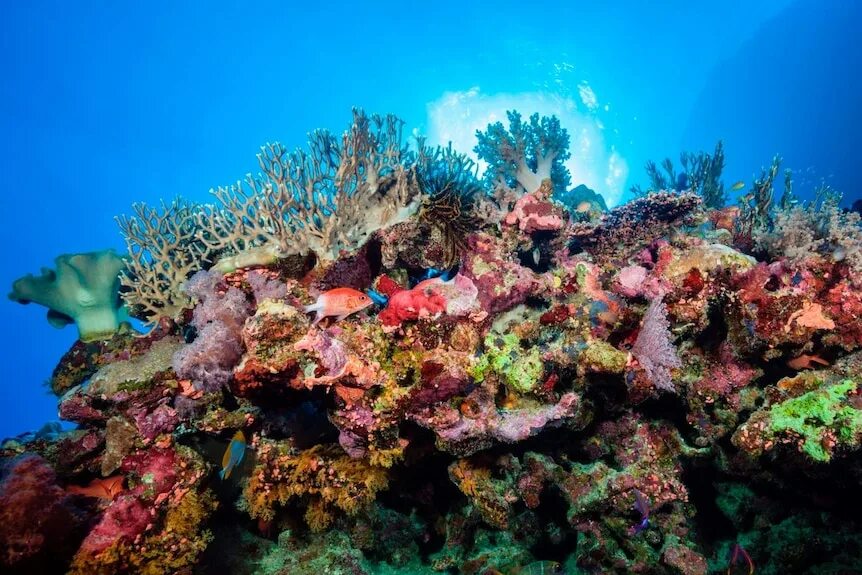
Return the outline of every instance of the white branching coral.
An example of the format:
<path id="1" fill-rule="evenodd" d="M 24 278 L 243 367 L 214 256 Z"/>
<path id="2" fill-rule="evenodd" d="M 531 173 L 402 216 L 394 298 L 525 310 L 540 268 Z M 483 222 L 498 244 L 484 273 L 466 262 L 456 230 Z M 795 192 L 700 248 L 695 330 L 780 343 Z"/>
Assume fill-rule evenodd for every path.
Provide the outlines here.
<path id="1" fill-rule="evenodd" d="M 289 152 L 279 143 L 263 145 L 258 160 L 261 172 L 231 186 L 212 190 L 216 203 L 196 207 L 179 201 L 158 210 L 141 204 L 134 206 L 135 216 L 117 218 L 130 252 L 129 271 L 123 275 L 124 299 L 139 316 L 153 322 L 163 318 L 175 319 L 192 304 L 181 286 L 193 272 L 211 267 L 223 273 L 254 265 L 265 265 L 291 255 L 313 252 L 319 261 L 331 261 L 362 246 L 375 231 L 407 220 L 420 206 L 423 198 L 402 142 L 403 121 L 394 116 L 366 115 L 362 110 L 354 109 L 352 126 L 339 138 L 323 130 L 310 133 L 308 148 Z"/>
<path id="2" fill-rule="evenodd" d="M 128 249 L 125 268 L 120 274 L 121 296 L 134 315 L 155 321 L 163 318 L 176 320 L 185 309 L 191 307 L 191 299 L 182 289 L 182 285 L 190 275 L 199 270 L 208 262 L 209 254 L 207 246 L 199 240 L 194 217 L 196 206 L 177 198 L 169 205 L 162 203 L 161 210 L 142 204 L 133 204 L 134 216 L 121 216 L 116 218 Z"/>
<path id="3" fill-rule="evenodd" d="M 279 144 L 266 144 L 258 155 L 261 173 L 231 187 L 214 190 L 218 205 L 199 213 L 200 238 L 213 249 L 229 248 L 233 255 L 222 259 L 215 265 L 221 272 L 253 264 L 264 264 L 289 255 L 311 251 L 321 260 L 335 260 L 342 251 L 351 251 L 361 246 L 376 230 L 406 221 L 421 204 L 419 191 L 403 161 L 406 151 L 401 145 L 402 121 L 394 116 L 368 116 L 360 110 L 354 110 L 354 120 L 350 129 L 338 140 L 325 130 L 310 134 L 308 150 L 299 150 L 289 153 Z"/>

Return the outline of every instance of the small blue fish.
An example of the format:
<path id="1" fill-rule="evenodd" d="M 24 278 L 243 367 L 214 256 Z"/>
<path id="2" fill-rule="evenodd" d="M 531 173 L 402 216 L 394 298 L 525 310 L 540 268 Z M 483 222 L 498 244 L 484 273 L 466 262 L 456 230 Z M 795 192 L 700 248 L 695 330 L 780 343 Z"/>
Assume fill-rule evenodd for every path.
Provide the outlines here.
<path id="1" fill-rule="evenodd" d="M 634 492 L 635 498 L 634 509 L 638 511 L 641 515 L 641 521 L 637 524 L 630 528 L 630 535 L 636 535 L 649 527 L 649 518 L 650 510 L 649 505 L 643 494 L 639 490 L 635 489 Z"/>
<path id="2" fill-rule="evenodd" d="M 675 190 L 680 191 L 687 190 L 689 186 L 687 174 L 683 172 L 678 175 L 675 184 Z"/>
<path id="3" fill-rule="evenodd" d="M 367 289 L 366 293 L 372 300 L 376 305 L 382 306 L 386 306 L 389 298 L 382 294 L 372 289 Z"/>
<path id="4" fill-rule="evenodd" d="M 222 480 L 228 479 L 232 471 L 239 465 L 243 458 L 246 448 L 246 439 L 244 433 L 240 430 L 235 433 L 228 446 L 224 454 L 222 461 L 222 468 L 219 475 Z"/>

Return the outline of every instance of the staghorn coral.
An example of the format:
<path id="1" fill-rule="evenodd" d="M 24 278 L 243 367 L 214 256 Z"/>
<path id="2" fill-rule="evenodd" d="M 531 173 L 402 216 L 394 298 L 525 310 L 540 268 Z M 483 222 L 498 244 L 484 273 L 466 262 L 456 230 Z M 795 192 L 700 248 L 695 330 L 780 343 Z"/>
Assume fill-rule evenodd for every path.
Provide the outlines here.
<path id="1" fill-rule="evenodd" d="M 120 216 L 116 218 L 127 246 L 128 253 L 127 266 L 119 278 L 123 287 L 122 297 L 132 314 L 151 323 L 156 323 L 162 320 L 178 321 L 183 311 L 192 307 L 192 300 L 189 294 L 183 290 L 184 283 L 192 274 L 204 268 L 210 261 L 211 254 L 207 246 L 199 237 L 200 231 L 195 222 L 195 213 L 200 207 L 178 198 L 169 204 L 162 203 L 160 210 L 140 203 L 133 205 L 134 216 Z"/>
<path id="2" fill-rule="evenodd" d="M 262 173 L 230 187 L 221 187 L 213 191 L 218 203 L 196 213 L 200 239 L 212 249 L 230 252 L 215 264 L 219 271 L 228 272 L 241 267 L 270 264 L 289 255 L 311 251 L 320 259 L 330 261 L 336 260 L 342 251 L 353 251 L 362 246 L 375 231 L 404 221 L 415 213 L 421 203 L 421 195 L 403 163 L 406 158 L 401 143 L 402 121 L 393 115 L 381 117 L 354 108 L 352 124 L 340 139 L 325 131 L 316 131 L 309 135 L 308 149 L 289 152 L 280 144 L 266 144 L 257 158 Z"/>
<path id="3" fill-rule="evenodd" d="M 342 251 L 352 251 L 362 246 L 376 230 L 407 220 L 418 208 L 423 198 L 404 163 L 405 151 L 401 146 L 402 121 L 394 116 L 366 115 L 361 109 L 354 109 L 352 126 L 339 138 L 323 130 L 311 133 L 308 151 L 289 152 L 279 143 L 265 145 L 258 156 L 261 175 L 247 175 L 245 182 L 213 190 L 216 204 L 192 205 L 178 199 L 159 210 L 138 203 L 134 207 L 137 216 L 117 218 L 130 254 L 129 270 L 123 277 L 124 299 L 141 318 L 153 322 L 165 319 L 178 320 L 182 310 L 190 308 L 191 301 L 181 286 L 192 273 L 207 268 L 214 260 L 216 269 L 224 273 L 246 266 L 271 264 L 282 258 L 311 251 L 321 260 L 334 261 Z"/>

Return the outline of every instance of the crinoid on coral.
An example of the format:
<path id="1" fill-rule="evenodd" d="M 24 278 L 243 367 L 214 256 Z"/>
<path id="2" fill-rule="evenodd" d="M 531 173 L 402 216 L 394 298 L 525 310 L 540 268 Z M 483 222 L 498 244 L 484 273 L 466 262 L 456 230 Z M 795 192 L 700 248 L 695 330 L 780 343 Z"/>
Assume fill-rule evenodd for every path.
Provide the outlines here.
<path id="1" fill-rule="evenodd" d="M 431 148 L 424 144 L 424 140 L 420 138 L 418 144 L 419 149 L 415 165 L 416 178 L 423 196 L 423 201 L 418 214 L 418 222 L 434 228 L 441 234 L 444 252 L 443 263 L 448 267 L 453 267 L 458 263 L 461 253 L 466 248 L 466 238 L 478 224 L 474 212 L 474 204 L 478 196 L 484 193 L 477 177 L 477 166 L 470 158 L 453 150 L 451 143 L 446 147 Z"/>

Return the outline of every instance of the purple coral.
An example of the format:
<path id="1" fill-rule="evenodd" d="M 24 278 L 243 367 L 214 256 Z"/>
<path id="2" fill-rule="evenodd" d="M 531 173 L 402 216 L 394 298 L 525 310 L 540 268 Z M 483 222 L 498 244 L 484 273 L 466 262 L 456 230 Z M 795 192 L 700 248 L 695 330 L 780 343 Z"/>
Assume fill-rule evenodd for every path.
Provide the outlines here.
<path id="1" fill-rule="evenodd" d="M 658 389 L 675 392 L 671 377 L 671 369 L 677 368 L 681 366 L 675 347 L 671 341 L 670 325 L 667 316 L 667 309 L 661 299 L 655 298 L 650 304 L 644 316 L 639 334 L 632 348 L 631 353 L 645 371 L 648 378 Z"/>
<path id="2" fill-rule="evenodd" d="M 241 332 L 246 319 L 251 315 L 252 309 L 243 292 L 235 287 L 223 288 L 220 275 L 212 272 L 201 271 L 192 276 L 185 287 L 187 293 L 200 301 L 194 311 L 192 324 L 198 331 L 196 339 L 181 349 L 174 355 L 172 365 L 178 377 L 192 380 L 196 387 L 205 391 L 215 391 L 226 385 L 231 378 L 233 369 L 241 358 L 243 351 Z"/>
<path id="3" fill-rule="evenodd" d="M 270 299 L 277 300 L 284 299 L 288 294 L 288 289 L 286 284 L 269 276 L 266 272 L 259 270 L 252 270 L 247 275 L 247 280 L 252 290 L 256 303 L 260 304 L 263 300 Z"/>

